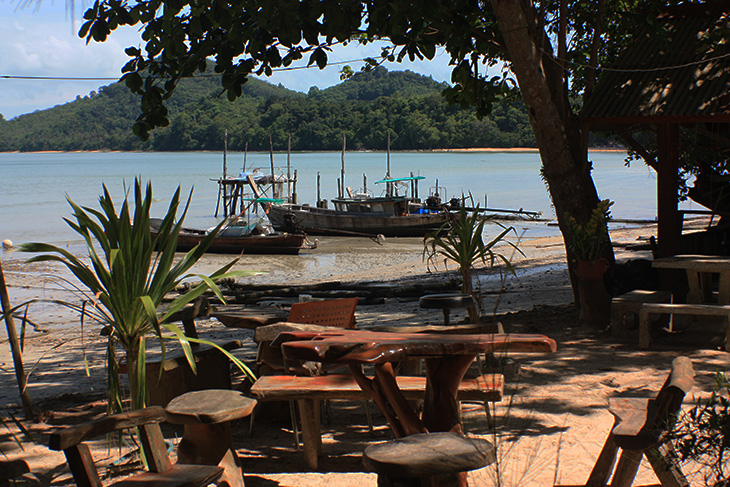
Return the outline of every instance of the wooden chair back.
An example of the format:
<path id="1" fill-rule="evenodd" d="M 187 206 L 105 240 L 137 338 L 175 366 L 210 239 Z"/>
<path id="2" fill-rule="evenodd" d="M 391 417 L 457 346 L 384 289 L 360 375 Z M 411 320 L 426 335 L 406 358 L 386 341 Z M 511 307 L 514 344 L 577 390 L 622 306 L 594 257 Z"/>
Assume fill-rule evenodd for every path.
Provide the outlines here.
<path id="1" fill-rule="evenodd" d="M 695 371 L 690 360 L 686 357 L 678 357 L 673 360 L 671 371 L 656 397 L 645 402 L 643 408 L 645 412 L 636 411 L 632 414 L 624 414 L 621 421 L 614 427 L 613 432 L 619 445 L 625 448 L 645 449 L 659 441 L 673 419 L 680 409 L 685 396 L 693 387 Z"/>
<path id="2" fill-rule="evenodd" d="M 287 321 L 294 323 L 311 324 L 351 329 L 355 329 L 355 311 L 358 301 L 358 297 L 353 298 L 346 298 L 300 303 L 294 303 L 291 308 Z"/>
<path id="3" fill-rule="evenodd" d="M 78 487 L 103 487 L 89 447 L 85 442 L 94 438 L 117 431 L 133 428 L 138 428 L 142 448 L 145 454 L 149 471 L 126 479 L 118 483 L 120 487 L 132 485 L 139 487 L 151 487 L 163 484 L 167 487 L 204 487 L 218 480 L 223 472 L 223 468 L 216 466 L 192 465 L 172 465 L 159 424 L 166 419 L 166 412 L 162 407 L 154 406 L 148 408 L 107 416 L 103 418 L 55 431 L 50 435 L 49 446 L 51 450 L 64 451 L 71 472 Z"/>

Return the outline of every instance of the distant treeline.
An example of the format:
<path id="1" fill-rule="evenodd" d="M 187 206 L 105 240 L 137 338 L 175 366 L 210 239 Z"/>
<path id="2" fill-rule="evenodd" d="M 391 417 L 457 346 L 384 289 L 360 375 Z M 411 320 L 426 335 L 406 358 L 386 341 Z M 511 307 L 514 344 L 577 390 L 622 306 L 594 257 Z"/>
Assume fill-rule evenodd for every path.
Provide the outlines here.
<path id="1" fill-rule="evenodd" d="M 138 114 L 139 99 L 122 84 L 115 83 L 67 104 L 6 120 L 0 116 L 0 151 L 143 150 L 166 151 L 223 150 L 224 132 L 228 130 L 228 149 L 236 151 L 249 150 L 254 151 L 269 150 L 269 135 L 276 151 L 286 150 L 289 133 L 293 150 L 339 150 L 342 146 L 342 135 L 346 134 L 348 149 L 385 150 L 389 130 L 392 150 L 423 150 L 441 148 L 493 147 L 498 148 L 535 147 L 536 143 L 523 106 L 517 100 L 496 105 L 489 117 L 478 120 L 472 111 L 449 105 L 440 94 L 445 86 L 430 78 L 407 71 L 389 71 L 381 67 L 369 73 L 360 73 L 337 85 L 323 90 L 313 86 L 306 95 L 252 78 L 243 86 L 244 95 L 233 103 L 221 96 L 218 77 L 206 77 L 184 80 L 168 105 L 171 123 L 169 127 L 154 131 L 148 141 L 142 142 L 132 134 L 131 126 Z"/>

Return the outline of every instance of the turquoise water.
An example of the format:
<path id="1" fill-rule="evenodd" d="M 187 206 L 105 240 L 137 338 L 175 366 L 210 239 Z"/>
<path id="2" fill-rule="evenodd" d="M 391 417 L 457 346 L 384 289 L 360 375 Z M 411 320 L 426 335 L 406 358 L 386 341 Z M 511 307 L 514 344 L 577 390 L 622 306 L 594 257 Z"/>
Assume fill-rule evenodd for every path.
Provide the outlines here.
<path id="1" fill-rule="evenodd" d="M 180 186 L 184 195 L 195 187 L 186 223 L 197 228 L 214 225 L 218 185 L 214 182 L 222 175 L 223 153 L 0 153 L 0 239 L 10 239 L 15 243 L 42 241 L 65 245 L 79 243 L 73 232 L 62 219 L 71 215 L 66 195 L 80 205 L 98 208 L 98 199 L 104 183 L 117 201 L 123 198 L 125 182 L 129 188 L 137 175 L 144 181 L 152 181 L 154 197 L 153 215 L 162 216 L 176 187 Z M 480 205 L 492 208 L 519 209 L 542 212 L 546 218 L 555 218 L 548 194 L 539 172 L 540 157 L 534 152 L 405 152 L 391 154 L 391 176 L 400 177 L 412 174 L 425 176 L 419 187 L 419 194 L 423 199 L 436 182 L 447 190 L 446 199 L 470 192 Z M 624 153 L 592 153 L 594 176 L 600 197 L 615 201 L 612 213 L 616 218 L 651 219 L 656 215 L 656 176 L 646 165 L 634 163 L 628 168 L 624 166 Z M 291 171 L 297 170 L 299 202 L 312 203 L 316 200 L 317 171 L 321 172 L 321 198 L 330 199 L 336 196 L 337 178 L 341 176 L 341 153 L 294 153 L 291 157 Z M 374 183 L 386 174 L 386 153 L 354 152 L 345 154 L 346 185 L 355 189 L 363 187 L 363 174 L 367 174 L 368 188 L 378 195 L 382 188 Z M 260 168 L 264 172 L 270 172 L 269 153 L 248 153 L 247 168 Z M 243 153 L 228 153 L 228 174 L 237 175 L 243 164 Z M 274 154 L 275 165 L 286 172 L 287 154 Z M 536 231 L 550 234 L 556 231 L 542 224 Z"/>

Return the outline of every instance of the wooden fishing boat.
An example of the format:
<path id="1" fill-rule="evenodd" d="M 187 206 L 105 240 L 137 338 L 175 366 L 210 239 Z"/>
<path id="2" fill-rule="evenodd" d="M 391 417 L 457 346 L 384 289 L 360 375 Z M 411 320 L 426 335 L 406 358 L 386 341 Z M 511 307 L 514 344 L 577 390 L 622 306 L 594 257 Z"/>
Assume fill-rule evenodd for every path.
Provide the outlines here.
<path id="1" fill-rule="evenodd" d="M 405 196 L 380 197 L 355 196 L 351 198 L 339 198 L 331 200 L 335 208 L 323 208 L 304 205 L 263 203 L 273 228 L 280 231 L 302 231 L 310 234 L 325 235 L 382 235 L 388 237 L 421 237 L 429 233 L 436 231 L 448 222 L 449 215 L 448 210 L 437 205 L 431 207 L 416 202 Z"/>
<path id="2" fill-rule="evenodd" d="M 233 226 L 223 229 L 213 240 L 207 251 L 208 253 L 229 254 L 278 254 L 297 255 L 301 249 L 315 249 L 317 242 L 310 243 L 306 235 L 281 232 L 264 233 L 254 234 L 249 227 L 237 227 Z M 182 252 L 188 251 L 203 241 L 208 234 L 208 230 L 204 230 L 188 228 L 182 228 L 178 236 L 177 251 Z M 156 238 L 162 219 L 151 219 L 150 228 L 153 238 Z"/>

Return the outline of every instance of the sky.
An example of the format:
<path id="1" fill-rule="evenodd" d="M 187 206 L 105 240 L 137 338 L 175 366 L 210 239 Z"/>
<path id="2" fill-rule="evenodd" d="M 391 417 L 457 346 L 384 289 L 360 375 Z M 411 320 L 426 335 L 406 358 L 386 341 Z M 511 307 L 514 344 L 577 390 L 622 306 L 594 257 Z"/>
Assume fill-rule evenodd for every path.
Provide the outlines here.
<path id="1" fill-rule="evenodd" d="M 77 0 L 74 22 L 64 0 L 44 0 L 38 5 L 34 4 L 24 8 L 18 8 L 18 0 L 0 0 L 0 94 L 0 113 L 7 121 L 19 115 L 66 103 L 116 81 L 121 75 L 121 68 L 129 59 L 124 52 L 125 47 L 142 45 L 137 27 L 118 29 L 103 43 L 86 42 L 77 35 L 87 3 L 82 7 Z M 276 72 L 272 77 L 263 79 L 296 91 L 307 92 L 312 85 L 322 89 L 340 82 L 340 66 L 334 65 L 321 71 L 317 68 Z M 432 77 L 438 81 L 450 81 L 449 57 L 441 50 L 432 61 L 386 65 L 391 70 L 409 70 Z M 377 56 L 380 51 L 379 47 L 352 45 L 344 48 L 340 47 L 329 56 L 330 62 L 348 61 Z M 56 80 L 14 79 L 18 77 L 91 78 L 95 80 Z M 349 64 L 356 72 L 363 63 L 355 61 Z"/>

